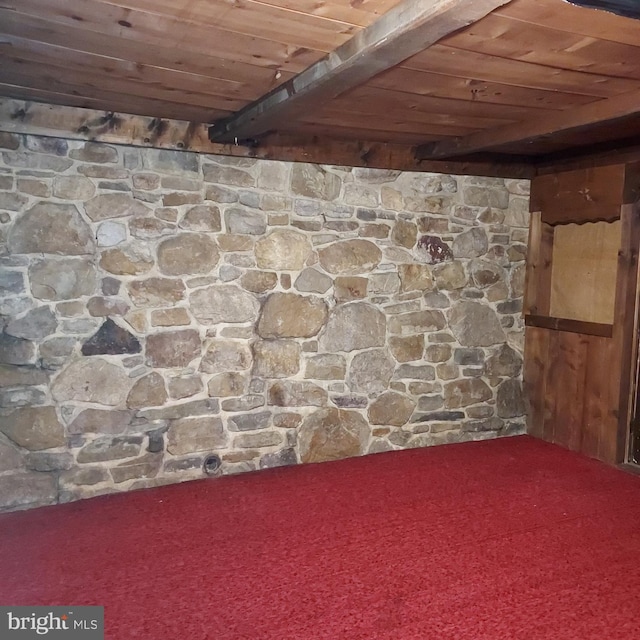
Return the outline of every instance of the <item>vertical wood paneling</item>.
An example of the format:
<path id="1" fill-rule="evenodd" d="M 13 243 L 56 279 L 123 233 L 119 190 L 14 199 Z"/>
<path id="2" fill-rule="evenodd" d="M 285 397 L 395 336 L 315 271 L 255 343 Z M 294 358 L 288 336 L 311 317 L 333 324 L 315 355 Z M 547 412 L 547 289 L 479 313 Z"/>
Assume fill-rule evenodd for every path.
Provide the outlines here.
<path id="1" fill-rule="evenodd" d="M 532 435 L 540 438 L 544 438 L 545 411 L 544 403 L 549 345 L 550 331 L 533 327 L 526 328 L 525 345 L 524 370 L 524 388 L 528 406 L 527 421 L 528 432 Z"/>

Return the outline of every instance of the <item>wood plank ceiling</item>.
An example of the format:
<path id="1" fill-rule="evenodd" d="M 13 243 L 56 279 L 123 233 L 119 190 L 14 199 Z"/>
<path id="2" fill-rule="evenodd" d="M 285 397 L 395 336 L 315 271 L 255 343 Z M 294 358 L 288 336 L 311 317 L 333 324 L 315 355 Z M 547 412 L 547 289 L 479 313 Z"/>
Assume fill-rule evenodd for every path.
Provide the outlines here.
<path id="1" fill-rule="evenodd" d="M 474 0 L 159 0 L 0 0 L 0 97 L 201 123 L 225 123 L 227 138 L 233 137 L 237 113 L 266 106 L 265 94 L 281 92 L 291 101 L 299 74 L 315 64 L 313 78 L 328 65 L 345 68 L 345 49 L 354 54 L 347 62 L 370 70 L 332 88 L 333 76 L 323 77 L 323 92 L 310 94 L 295 111 L 286 110 L 251 142 L 259 146 L 278 133 L 310 146 L 324 140 L 380 142 L 411 147 L 419 159 L 502 159 L 535 163 L 595 148 L 628 147 L 640 143 L 640 21 L 573 5 L 560 0 Z M 450 34 L 429 13 L 467 17 L 464 29 L 447 17 Z M 386 24 L 398 25 L 406 18 L 427 24 L 398 34 Z M 378 55 L 387 40 L 386 58 Z M 374 30 L 382 24 L 387 30 L 380 35 Z M 372 52 L 362 45 L 373 41 Z"/>

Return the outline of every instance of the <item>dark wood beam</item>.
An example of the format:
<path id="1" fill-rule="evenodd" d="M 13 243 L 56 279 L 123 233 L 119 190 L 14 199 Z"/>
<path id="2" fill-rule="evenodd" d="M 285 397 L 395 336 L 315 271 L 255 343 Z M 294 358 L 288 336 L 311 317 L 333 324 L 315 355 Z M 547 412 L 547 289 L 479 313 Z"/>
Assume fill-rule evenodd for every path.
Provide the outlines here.
<path id="1" fill-rule="evenodd" d="M 209 132 L 211 141 L 228 143 L 256 138 L 268 132 L 285 128 L 287 123 L 315 109 L 319 106 L 422 51 L 446 36 L 481 19 L 498 7 L 508 4 L 511 0 L 404 0 L 372 24 L 358 33 L 350 40 L 302 72 L 228 118 L 215 122 Z"/>
<path id="2" fill-rule="evenodd" d="M 456 157 L 478 152 L 496 149 L 508 144 L 531 142 L 561 132 L 578 131 L 599 124 L 640 113 L 640 90 L 635 90 L 611 98 L 598 100 L 583 106 L 558 112 L 554 115 L 546 115 L 541 118 L 491 129 L 486 129 L 470 135 L 448 139 L 419 146 L 416 153 L 418 159 L 431 160 Z"/>
<path id="3" fill-rule="evenodd" d="M 534 171 L 532 165 L 521 161 L 512 162 L 500 159 L 485 162 L 472 159 L 451 162 L 447 161 L 423 162 L 415 159 L 415 146 L 374 142 L 333 140 L 329 138 L 270 136 L 262 140 L 258 146 L 235 145 L 212 143 L 207 139 L 208 124 L 155 118 L 75 107 L 69 107 L 0 97 L 0 131 L 152 148 L 169 149 L 220 155 L 286 161 L 387 169 L 512 178 L 532 178 Z"/>

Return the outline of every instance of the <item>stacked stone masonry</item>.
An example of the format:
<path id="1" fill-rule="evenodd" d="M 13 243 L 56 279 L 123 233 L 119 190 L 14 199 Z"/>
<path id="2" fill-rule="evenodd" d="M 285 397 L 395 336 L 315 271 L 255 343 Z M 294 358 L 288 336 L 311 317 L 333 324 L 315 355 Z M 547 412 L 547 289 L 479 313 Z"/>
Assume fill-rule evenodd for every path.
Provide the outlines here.
<path id="1" fill-rule="evenodd" d="M 523 330 L 521 315 L 528 219 L 528 182 L 252 160 L 0 134 L 0 510 L 23 508 L 202 477 L 205 458 L 217 455 L 221 474 L 522 433 L 525 413 L 521 385 Z"/>

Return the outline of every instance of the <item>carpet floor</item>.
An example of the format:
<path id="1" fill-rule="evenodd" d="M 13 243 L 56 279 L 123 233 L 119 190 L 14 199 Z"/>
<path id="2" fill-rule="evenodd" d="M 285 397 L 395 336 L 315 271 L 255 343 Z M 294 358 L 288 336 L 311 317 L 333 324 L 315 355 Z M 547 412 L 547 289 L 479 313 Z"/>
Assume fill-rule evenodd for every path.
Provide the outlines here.
<path id="1" fill-rule="evenodd" d="M 640 478 L 523 435 L 513 438 L 383 454 L 325 464 L 283 468 L 246 475 L 203 480 L 0 516 L 0 605 L 105 605 L 106 638 L 113 640 L 298 640 L 386 639 L 491 640 L 637 640 L 640 636 L 638 601 L 640 594 Z"/>

